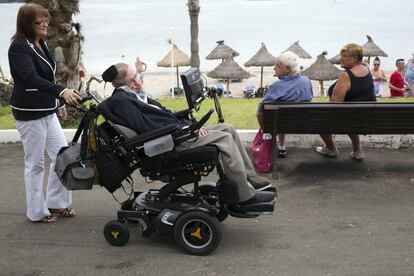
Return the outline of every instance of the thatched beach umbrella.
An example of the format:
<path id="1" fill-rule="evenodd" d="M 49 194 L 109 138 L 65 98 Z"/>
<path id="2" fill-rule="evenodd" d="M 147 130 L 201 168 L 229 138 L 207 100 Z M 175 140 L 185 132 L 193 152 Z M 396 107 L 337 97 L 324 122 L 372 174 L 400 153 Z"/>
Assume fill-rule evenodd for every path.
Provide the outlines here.
<path id="1" fill-rule="evenodd" d="M 250 77 L 251 75 L 242 68 L 233 60 L 233 56 L 229 56 L 212 71 L 207 74 L 207 76 L 212 78 L 219 79 L 225 79 L 227 82 L 227 91 L 229 91 L 229 83 L 231 79 L 246 79 Z"/>
<path id="2" fill-rule="evenodd" d="M 309 54 L 299 45 L 299 41 L 295 41 L 290 47 L 284 51 L 283 52 L 291 51 L 292 52 L 298 56 L 300 58 L 306 59 L 310 59 L 312 58 L 310 54 Z"/>
<path id="3" fill-rule="evenodd" d="M 370 57 L 375 56 L 377 56 L 388 57 L 388 56 L 380 47 L 375 44 L 371 36 L 367 35 L 368 42 L 366 43 L 362 46 L 363 50 L 363 55 L 367 57 L 368 57 L 368 65 L 370 62 Z"/>
<path id="4" fill-rule="evenodd" d="M 341 64 L 341 56 L 342 55 L 338 54 L 337 55 L 329 59 L 328 61 L 333 64 Z"/>
<path id="5" fill-rule="evenodd" d="M 232 56 L 237 56 L 240 54 L 239 53 L 230 47 L 224 44 L 224 40 L 219 40 L 221 41 L 217 41 L 217 43 L 218 45 L 213 49 L 211 53 L 209 53 L 206 57 L 207 60 L 222 59 L 223 62 L 227 57 Z"/>
<path id="6" fill-rule="evenodd" d="M 275 64 L 276 58 L 268 52 L 268 51 L 264 43 L 262 41 L 262 46 L 254 56 L 244 64 L 246 67 L 253 66 L 260 66 L 261 68 L 261 75 L 260 88 L 264 87 L 263 86 L 263 67 L 266 66 L 274 66 Z"/>
<path id="7" fill-rule="evenodd" d="M 327 60 L 324 56 L 328 54 L 325 50 L 322 54 L 318 55 L 318 56 L 315 62 L 308 68 L 300 73 L 303 75 L 309 77 L 309 79 L 314 80 L 318 80 L 320 84 L 321 96 L 324 94 L 323 91 L 323 81 L 332 80 L 334 80 L 338 78 L 341 71 Z"/>
<path id="8" fill-rule="evenodd" d="M 191 62 L 189 56 L 188 56 L 179 49 L 178 48 L 172 41 L 168 41 L 173 44 L 173 48 L 161 61 L 157 62 L 157 66 L 160 67 L 176 67 L 177 81 L 177 89 L 179 86 L 179 66 L 190 66 Z"/>

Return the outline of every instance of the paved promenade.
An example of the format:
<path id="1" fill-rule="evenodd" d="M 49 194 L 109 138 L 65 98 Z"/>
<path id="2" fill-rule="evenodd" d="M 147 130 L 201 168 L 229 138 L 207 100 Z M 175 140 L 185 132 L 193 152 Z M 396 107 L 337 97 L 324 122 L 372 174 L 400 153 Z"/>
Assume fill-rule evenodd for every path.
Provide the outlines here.
<path id="1" fill-rule="evenodd" d="M 30 223 L 25 216 L 25 196 L 23 180 L 23 151 L 20 144 L 0 144 L 0 275 L 319 275 L 414 275 L 414 149 L 366 149 L 366 160 L 361 163 L 349 159 L 349 149 L 341 148 L 338 159 L 326 159 L 315 154 L 312 149 L 290 149 L 288 158 L 279 162 L 280 178 L 275 181 L 279 190 L 277 209 L 273 215 L 249 219 L 230 218 L 222 223 L 223 238 L 220 246 L 210 256 L 198 257 L 183 254 L 175 244 L 172 238 L 155 235 L 144 239 L 140 234 L 140 230 L 134 225 L 130 226 L 131 239 L 125 247 L 112 247 L 105 240 L 102 233 L 104 225 L 115 217 L 118 205 L 104 188 L 96 187 L 91 191 L 75 191 L 73 207 L 79 214 L 75 218 L 61 219 L 55 224 Z M 152 186 L 143 183 L 142 179 L 136 176 L 139 189 L 147 189 Z"/>

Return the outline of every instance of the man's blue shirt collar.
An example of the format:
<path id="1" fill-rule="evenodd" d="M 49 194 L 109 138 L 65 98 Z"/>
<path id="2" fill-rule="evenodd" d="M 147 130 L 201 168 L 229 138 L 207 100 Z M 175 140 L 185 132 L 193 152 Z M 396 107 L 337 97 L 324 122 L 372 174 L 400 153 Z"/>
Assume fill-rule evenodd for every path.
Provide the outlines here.
<path id="1" fill-rule="evenodd" d="M 278 77 L 280 80 L 285 80 L 285 81 L 297 78 L 301 75 L 298 74 L 296 74 L 292 76 L 287 75 Z"/>

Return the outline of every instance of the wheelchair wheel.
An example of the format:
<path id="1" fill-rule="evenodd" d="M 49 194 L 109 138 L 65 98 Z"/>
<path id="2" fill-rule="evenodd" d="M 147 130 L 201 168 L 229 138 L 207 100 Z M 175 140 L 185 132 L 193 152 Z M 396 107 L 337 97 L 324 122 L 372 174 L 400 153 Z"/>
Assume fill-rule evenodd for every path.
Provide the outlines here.
<path id="1" fill-rule="evenodd" d="M 212 205 L 215 205 L 217 201 L 218 192 L 217 191 L 216 184 L 214 183 L 200 183 L 199 187 L 199 191 L 200 193 L 207 202 Z M 216 216 L 219 222 L 223 222 L 229 215 L 229 213 L 225 210 L 223 206 L 221 206 L 217 215 Z"/>
<path id="2" fill-rule="evenodd" d="M 110 244 L 114 246 L 122 246 L 126 244 L 128 242 L 129 238 L 129 231 L 125 224 L 122 223 L 116 220 L 114 220 L 107 223 L 104 228 L 104 234 L 105 238 L 108 242 Z"/>
<path id="3" fill-rule="evenodd" d="M 221 232 L 219 223 L 217 219 L 201 211 L 189 211 L 191 212 L 185 213 L 178 218 L 174 226 L 174 237 L 179 246 L 188 253 L 194 255 L 206 255 L 213 251 L 219 244 L 221 240 Z"/>

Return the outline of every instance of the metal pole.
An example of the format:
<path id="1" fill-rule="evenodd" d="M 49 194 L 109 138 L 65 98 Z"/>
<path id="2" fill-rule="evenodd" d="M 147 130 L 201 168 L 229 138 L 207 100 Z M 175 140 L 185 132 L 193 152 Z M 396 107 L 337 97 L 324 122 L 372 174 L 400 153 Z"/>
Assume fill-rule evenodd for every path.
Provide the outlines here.
<path id="1" fill-rule="evenodd" d="M 260 88 L 264 87 L 263 86 L 263 66 L 261 66 L 261 77 Z"/>
<path id="2" fill-rule="evenodd" d="M 324 97 L 325 96 L 323 88 L 323 81 L 321 80 L 319 80 L 320 88 L 320 97 Z"/>
<path id="3" fill-rule="evenodd" d="M 173 69 L 174 66 L 174 43 L 172 39 L 171 38 L 171 43 L 172 47 L 171 52 L 171 68 Z M 175 89 L 173 85 L 172 90 L 172 99 L 174 99 L 175 95 Z M 172 71 L 172 75 L 174 74 L 174 70 L 173 70 Z"/>
<path id="4" fill-rule="evenodd" d="M 177 65 L 176 67 L 177 81 L 177 88 L 179 88 L 179 69 Z"/>
<path id="5" fill-rule="evenodd" d="M 229 95 L 230 91 L 229 92 L 229 87 L 230 79 L 227 79 L 227 97 Z"/>

